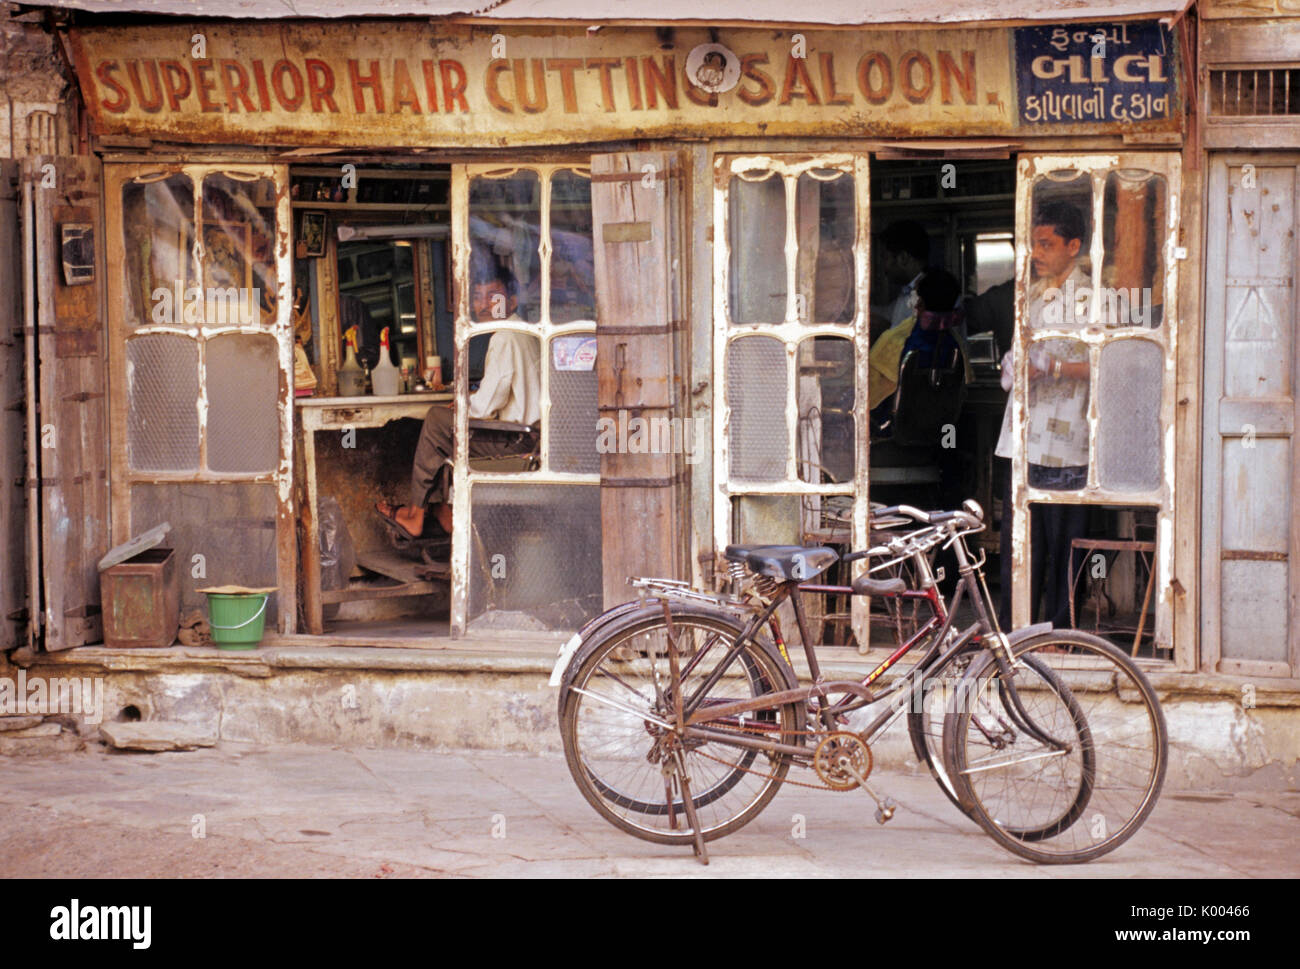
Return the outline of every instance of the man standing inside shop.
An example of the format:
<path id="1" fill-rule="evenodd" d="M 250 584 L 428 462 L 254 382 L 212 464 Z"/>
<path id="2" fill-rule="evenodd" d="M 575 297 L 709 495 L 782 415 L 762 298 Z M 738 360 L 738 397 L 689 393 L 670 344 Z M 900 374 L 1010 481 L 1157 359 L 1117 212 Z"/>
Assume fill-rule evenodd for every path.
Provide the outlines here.
<path id="1" fill-rule="evenodd" d="M 1028 484 L 1035 488 L 1064 491 L 1081 490 L 1087 483 L 1089 436 L 1088 422 L 1089 364 L 1085 345 L 1076 340 L 1058 339 L 1031 343 L 1028 364 L 1027 437 Z M 1091 281 L 1078 260 L 1088 233 L 1080 209 L 1065 201 L 1050 201 L 1036 206 L 1031 233 L 1031 259 L 1034 275 L 1027 294 L 1025 322 L 1030 329 L 1081 329 L 1088 324 L 1087 302 L 1074 299 L 1074 294 L 1087 293 Z M 1031 504 L 1031 614 L 1060 627 L 1069 625 L 1072 568 L 1070 543 L 1087 532 L 1087 507 L 1080 504 Z M 1010 627 L 1011 549 L 1011 497 L 1009 474 L 1001 526 L 1001 569 L 1002 597 L 999 620 L 1004 629 Z M 1006 459 L 1012 456 L 1011 400 L 1009 400 L 995 454 Z M 1010 351 L 1003 358 L 1003 388 L 1012 390 L 1012 355 Z"/>

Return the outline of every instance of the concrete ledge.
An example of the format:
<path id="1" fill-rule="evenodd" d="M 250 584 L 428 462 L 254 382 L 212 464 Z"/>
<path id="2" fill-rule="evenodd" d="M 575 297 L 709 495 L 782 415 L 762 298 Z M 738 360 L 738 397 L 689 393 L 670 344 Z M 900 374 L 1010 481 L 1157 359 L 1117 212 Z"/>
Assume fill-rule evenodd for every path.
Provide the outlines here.
<path id="1" fill-rule="evenodd" d="M 433 649 L 275 644 L 248 653 L 189 647 L 148 650 L 114 650 L 91 646 L 37 657 L 27 668 L 26 679 L 87 677 L 103 681 L 103 720 L 167 720 L 189 725 L 227 741 L 431 749 L 463 748 L 552 753 L 561 749 L 557 717 L 557 692 L 546 683 L 557 651 L 555 641 L 443 640 Z M 1300 786 L 1300 693 L 1291 685 L 1212 675 L 1151 671 L 1169 726 L 1171 753 L 1167 784 L 1170 790 L 1248 786 L 1258 789 Z M 879 660 L 846 648 L 819 651 L 827 678 L 862 678 Z M 905 725 L 897 722 L 872 749 L 880 766 L 916 767 Z M 85 718 L 76 729 L 87 739 L 98 735 L 98 727 Z M 1242 688 L 1246 683 L 1255 686 L 1252 708 Z"/>

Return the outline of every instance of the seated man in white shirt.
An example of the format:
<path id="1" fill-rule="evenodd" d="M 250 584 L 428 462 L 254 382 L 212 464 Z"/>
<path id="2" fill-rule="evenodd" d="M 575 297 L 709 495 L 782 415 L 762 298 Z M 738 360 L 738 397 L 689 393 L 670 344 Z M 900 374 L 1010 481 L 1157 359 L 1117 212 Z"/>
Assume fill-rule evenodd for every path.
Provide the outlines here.
<path id="1" fill-rule="evenodd" d="M 450 407 L 435 403 L 426 415 L 412 466 L 410 504 L 397 506 L 381 501 L 375 511 L 412 537 L 437 537 L 440 533 L 451 534 L 453 510 L 448 502 L 455 445 L 455 413 Z M 540 340 L 515 330 L 496 330 L 490 337 L 481 384 L 468 400 L 469 417 L 537 426 L 540 419 Z M 513 281 L 496 275 L 479 278 L 471 286 L 471 315 L 476 322 L 496 320 L 519 321 Z M 479 430 L 471 433 L 468 450 L 471 458 L 526 453 L 533 448 L 533 434 Z M 432 516 L 427 513 L 430 504 L 435 506 Z"/>

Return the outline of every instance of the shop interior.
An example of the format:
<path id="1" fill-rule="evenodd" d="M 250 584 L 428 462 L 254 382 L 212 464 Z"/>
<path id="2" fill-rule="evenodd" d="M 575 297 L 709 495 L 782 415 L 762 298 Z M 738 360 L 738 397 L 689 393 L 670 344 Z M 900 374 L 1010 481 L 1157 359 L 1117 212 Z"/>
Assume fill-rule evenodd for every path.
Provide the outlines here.
<path id="1" fill-rule="evenodd" d="M 413 454 L 427 407 L 449 400 L 455 360 L 450 250 L 450 168 L 415 163 L 357 168 L 353 180 L 340 180 L 338 167 L 295 166 L 289 173 L 294 230 L 297 434 L 315 434 L 309 469 L 299 446 L 297 477 L 313 476 L 321 541 L 320 582 L 326 632 L 350 636 L 446 635 L 449 596 L 444 553 L 394 548 L 390 532 L 373 514 L 376 500 L 406 501 Z M 905 221 L 921 224 L 929 240 L 928 266 L 945 268 L 958 280 L 968 378 L 958 390 L 930 379 L 905 382 L 883 410 L 905 420 L 873 429 L 870 458 L 871 501 L 954 508 L 967 496 L 979 501 L 991 526 L 975 543 L 989 555 L 987 571 L 996 598 L 1009 462 L 994 457 L 1007 399 L 999 364 L 1014 335 L 1015 160 L 897 161 L 872 159 L 872 307 L 884 308 L 894 303 L 906 281 L 887 268 L 880 237 L 890 224 Z M 1150 656 L 1149 594 L 1155 514 L 1151 508 L 1087 507 L 1088 556 L 1075 555 L 1074 623 L 1140 646 Z M 810 367 L 822 380 L 818 414 L 800 415 L 819 423 L 817 465 L 827 481 L 852 476 L 852 368 L 841 339 L 819 339 Z M 826 601 L 814 628 L 824 644 L 851 644 L 846 601 Z M 891 643 L 913 621 L 880 602 L 872 639 Z M 830 500 L 819 504 L 818 540 L 843 540 L 844 508 Z M 479 336 L 469 346 L 470 387 L 482 380 L 487 339 Z M 829 303 L 836 266 L 823 259 L 816 265 L 818 299 Z M 553 270 L 553 294 L 567 286 L 578 303 L 591 287 Z M 917 429 L 928 425 L 953 428 L 947 439 Z M 329 421 L 349 410 L 348 436 Z M 370 396 L 377 406 L 363 409 L 355 398 Z M 532 320 L 522 293 L 520 315 Z M 388 356 L 381 362 L 385 330 Z"/>

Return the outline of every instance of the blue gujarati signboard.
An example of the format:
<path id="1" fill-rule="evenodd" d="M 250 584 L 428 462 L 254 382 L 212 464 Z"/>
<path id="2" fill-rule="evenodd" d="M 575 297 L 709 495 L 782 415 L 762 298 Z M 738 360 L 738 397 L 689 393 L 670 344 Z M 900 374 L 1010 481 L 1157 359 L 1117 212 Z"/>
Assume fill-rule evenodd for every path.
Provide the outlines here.
<path id="1" fill-rule="evenodd" d="M 1112 24 L 1073 24 L 1016 28 L 1014 33 L 1019 117 L 1022 125 L 1139 124 L 1176 120 L 1176 69 L 1173 34 L 1156 21 Z"/>

